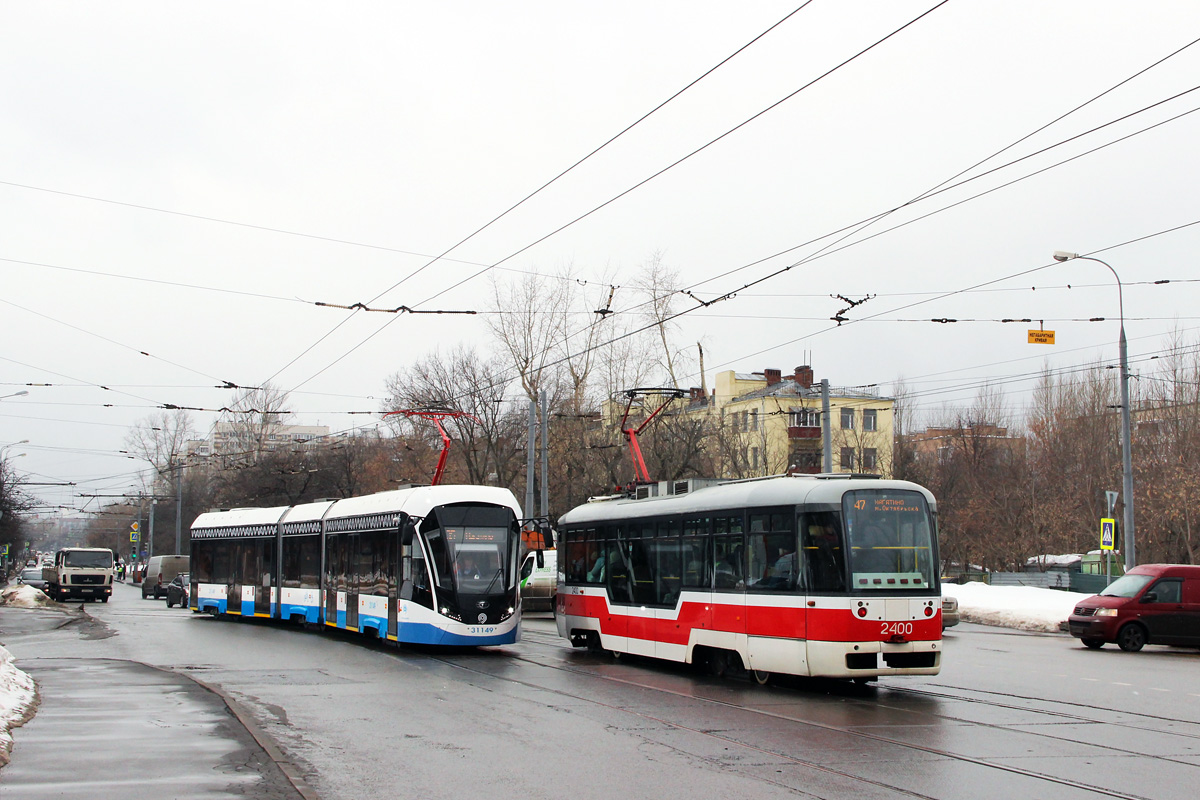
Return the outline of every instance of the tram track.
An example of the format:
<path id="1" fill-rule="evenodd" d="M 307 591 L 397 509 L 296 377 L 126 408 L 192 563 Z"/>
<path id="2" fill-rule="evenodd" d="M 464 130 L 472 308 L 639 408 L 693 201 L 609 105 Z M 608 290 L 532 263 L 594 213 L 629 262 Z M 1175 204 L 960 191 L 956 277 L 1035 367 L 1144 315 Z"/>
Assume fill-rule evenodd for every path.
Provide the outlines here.
<path id="1" fill-rule="evenodd" d="M 1101 797 L 1120 798 L 1124 800 L 1152 800 L 1150 795 L 1132 793 L 966 754 L 941 747 L 911 742 L 877 733 L 803 719 L 790 714 L 676 690 L 632 677 L 604 675 L 593 670 L 545 660 L 523 654 L 510 654 L 514 660 L 541 667 L 671 695 L 752 715 L 804 726 L 808 728 L 955 761 Z M 937 797 L 777 749 L 746 742 L 719 732 L 688 725 L 643 711 L 600 701 L 586 694 L 548 688 L 529 680 L 497 675 L 474 667 L 461 657 L 438 658 L 448 665 L 494 679 L 554 693 L 571 699 L 590 703 L 680 731 L 704 737 L 760 755 L 766 755 L 800 766 L 911 797 L 933 800 Z M 1193 740 L 1200 739 L 1200 735 L 1096 719 L 1080 714 L 1033 708 L 1015 703 L 967 697 L 948 693 L 883 684 L 877 688 L 903 695 L 967 702 L 1083 724 L 1099 724 Z M 994 730 L 1065 741 L 1060 737 L 1034 730 L 980 722 L 947 714 L 937 716 L 948 721 Z M 1193 762 L 1165 756 L 1151 756 L 1131 749 L 1088 743 L 1092 747 L 1119 756 L 1149 758 L 1196 768 Z M 564 649 L 558 637 L 526 628 L 523 636 L 525 643 L 535 647 L 560 651 Z M 1156 717 L 1120 710 L 1111 712 L 1194 726 L 1190 721 Z M 1014 695 L 1004 695 L 1015 700 L 1050 703 L 1058 702 Z"/>

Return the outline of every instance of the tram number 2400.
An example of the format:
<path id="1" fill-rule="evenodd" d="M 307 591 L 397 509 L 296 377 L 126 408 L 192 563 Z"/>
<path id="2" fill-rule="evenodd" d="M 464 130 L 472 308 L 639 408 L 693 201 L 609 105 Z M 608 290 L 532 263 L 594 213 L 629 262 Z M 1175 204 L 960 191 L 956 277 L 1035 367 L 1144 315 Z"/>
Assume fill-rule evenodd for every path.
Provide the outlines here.
<path id="1" fill-rule="evenodd" d="M 892 636 L 899 635 L 904 636 L 913 634 L 913 622 L 896 622 L 892 623 L 884 622 L 881 625 L 881 635 L 888 636 Z"/>

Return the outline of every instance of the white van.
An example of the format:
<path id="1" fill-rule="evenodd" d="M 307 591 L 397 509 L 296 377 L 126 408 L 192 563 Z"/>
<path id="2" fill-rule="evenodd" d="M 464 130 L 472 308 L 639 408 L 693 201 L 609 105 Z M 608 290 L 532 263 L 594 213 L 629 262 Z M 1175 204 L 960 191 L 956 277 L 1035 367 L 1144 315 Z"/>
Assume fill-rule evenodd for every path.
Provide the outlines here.
<path id="1" fill-rule="evenodd" d="M 557 551 L 553 549 L 527 552 L 521 566 L 520 575 L 520 596 L 523 610 L 552 610 L 557 586 Z M 543 556 L 543 566 L 537 566 L 537 555 L 539 551 Z"/>
<path id="2" fill-rule="evenodd" d="M 190 562 L 190 556 L 184 555 L 166 555 L 164 556 L 154 556 L 149 559 L 141 585 L 142 599 L 152 596 L 156 599 L 160 599 L 166 596 L 166 587 L 178 573 L 189 572 Z"/>

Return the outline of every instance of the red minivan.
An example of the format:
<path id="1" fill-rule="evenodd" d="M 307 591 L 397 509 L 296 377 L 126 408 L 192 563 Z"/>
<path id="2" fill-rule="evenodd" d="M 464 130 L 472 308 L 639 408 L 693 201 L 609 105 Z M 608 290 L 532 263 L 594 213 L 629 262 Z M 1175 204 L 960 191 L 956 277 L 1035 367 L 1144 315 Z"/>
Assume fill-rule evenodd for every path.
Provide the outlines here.
<path id="1" fill-rule="evenodd" d="M 1071 635 L 1080 639 L 1086 647 L 1095 649 L 1114 641 L 1125 651 L 1136 652 L 1146 644 L 1156 644 L 1200 647 L 1200 566 L 1149 564 L 1134 567 L 1099 594 L 1082 601 L 1075 607 L 1068 621 Z"/>

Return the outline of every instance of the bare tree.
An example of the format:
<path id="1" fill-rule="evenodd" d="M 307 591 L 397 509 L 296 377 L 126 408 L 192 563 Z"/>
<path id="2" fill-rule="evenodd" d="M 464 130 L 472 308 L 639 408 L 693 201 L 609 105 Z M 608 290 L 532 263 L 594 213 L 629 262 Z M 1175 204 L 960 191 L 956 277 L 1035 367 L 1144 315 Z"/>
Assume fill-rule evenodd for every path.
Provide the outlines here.
<path id="1" fill-rule="evenodd" d="M 494 337 L 519 375 L 523 391 L 529 399 L 536 399 L 543 382 L 543 370 L 555 353 L 556 347 L 566 336 L 570 300 L 569 279 L 564 276 L 548 277 L 533 273 L 516 282 L 505 284 L 494 278 L 492 284 L 494 308 L 486 319 Z"/>
<path id="2" fill-rule="evenodd" d="M 286 424 L 292 414 L 287 393 L 268 382 L 261 387 L 243 389 L 220 417 L 217 431 L 228 435 L 222 438 L 228 442 L 224 458 L 227 463 L 234 464 L 255 463 L 273 447 L 272 437 Z"/>
<path id="3" fill-rule="evenodd" d="M 664 264 L 662 252 L 655 252 L 642 267 L 633 285 L 643 297 L 643 318 L 652 325 L 658 340 L 659 351 L 657 362 L 671 386 L 678 386 L 678 375 L 686 358 L 683 350 L 676 346 L 672 337 L 678 326 L 671 320 L 677 310 L 677 302 L 680 295 L 679 272 Z"/>
<path id="4" fill-rule="evenodd" d="M 459 345 L 445 357 L 436 352 L 419 360 L 410 368 L 394 374 L 385 382 L 389 393 L 384 411 L 433 407 L 464 412 L 466 415 L 446 419 L 442 423 L 454 444 L 452 455 L 455 469 L 466 482 L 475 484 L 512 485 L 521 462 L 518 452 L 524 440 L 524 416 L 505 402 L 504 397 L 511 382 L 498 362 L 485 360 L 472 348 Z M 394 420 L 392 429 L 410 436 L 436 442 L 436 431 L 433 425 Z"/>

